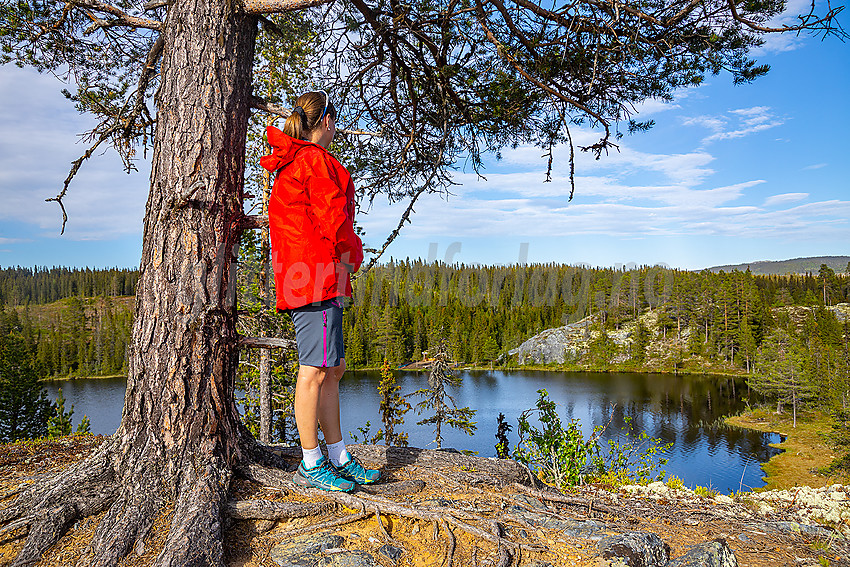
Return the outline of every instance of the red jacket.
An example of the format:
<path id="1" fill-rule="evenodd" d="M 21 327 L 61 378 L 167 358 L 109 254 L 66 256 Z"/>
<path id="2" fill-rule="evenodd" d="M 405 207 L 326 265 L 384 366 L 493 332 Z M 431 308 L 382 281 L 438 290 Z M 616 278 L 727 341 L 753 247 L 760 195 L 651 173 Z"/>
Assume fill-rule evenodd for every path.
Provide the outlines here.
<path id="1" fill-rule="evenodd" d="M 326 149 L 314 143 L 293 138 L 271 126 L 267 128 L 268 140 L 273 149 L 273 154 L 261 157 L 261 164 L 265 169 L 277 173 L 269 203 L 269 223 L 278 310 L 286 310 L 341 296 L 351 297 L 350 273 L 357 271 L 363 259 L 362 243 L 352 227 L 355 211 L 354 187 L 350 174 Z"/>

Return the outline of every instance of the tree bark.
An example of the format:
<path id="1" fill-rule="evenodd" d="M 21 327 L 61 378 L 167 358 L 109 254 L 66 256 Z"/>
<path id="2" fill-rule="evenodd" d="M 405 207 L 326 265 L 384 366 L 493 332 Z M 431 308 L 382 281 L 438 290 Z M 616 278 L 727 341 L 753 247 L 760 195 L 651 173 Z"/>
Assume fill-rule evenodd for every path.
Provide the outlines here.
<path id="1" fill-rule="evenodd" d="M 73 473 L 46 486 L 33 498 L 47 513 L 29 531 L 41 536 L 30 538 L 15 564 L 32 565 L 76 518 L 106 509 L 83 564 L 97 566 L 114 566 L 145 537 L 159 514 L 171 502 L 174 507 L 168 538 L 155 564 L 164 566 L 223 565 L 222 515 L 228 511 L 227 494 L 233 469 L 255 443 L 240 421 L 233 396 L 237 353 L 234 258 L 240 235 L 246 130 L 250 112 L 251 76 L 257 20 L 239 11 L 239 4 L 224 0 L 196 0 L 172 3 L 162 29 L 161 85 L 156 98 L 158 109 L 149 198 L 147 203 L 132 342 L 128 350 L 129 369 L 122 421 L 115 435 Z M 85 496 L 80 503 L 69 502 L 66 478 L 75 478 Z"/>
<path id="2" fill-rule="evenodd" d="M 164 23 L 164 41 L 150 191 L 144 225 L 144 239 L 132 342 L 129 351 L 129 372 L 122 422 L 115 436 L 119 456 L 115 468 L 124 479 L 121 492 L 126 500 L 149 499 L 142 490 L 177 503 L 166 546 L 156 562 L 161 565 L 222 565 L 222 512 L 234 463 L 241 457 L 241 441 L 250 439 L 238 417 L 234 396 L 237 349 L 234 260 L 240 232 L 246 132 L 250 112 L 251 74 L 257 21 L 237 11 L 238 4 L 225 0 L 174 2 Z M 108 537 L 99 528 L 96 550 L 102 552 L 126 533 Z"/>

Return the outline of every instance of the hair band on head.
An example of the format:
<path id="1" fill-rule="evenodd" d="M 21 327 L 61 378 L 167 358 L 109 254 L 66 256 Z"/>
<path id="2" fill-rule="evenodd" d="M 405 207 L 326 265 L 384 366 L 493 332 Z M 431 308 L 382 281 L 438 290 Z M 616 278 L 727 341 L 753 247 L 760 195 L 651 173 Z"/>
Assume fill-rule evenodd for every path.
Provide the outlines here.
<path id="1" fill-rule="evenodd" d="M 293 113 L 295 113 L 299 114 L 303 121 L 306 122 L 307 120 L 306 114 L 304 110 L 301 106 L 297 106 L 293 109 Z"/>
<path id="2" fill-rule="evenodd" d="M 326 91 L 322 90 L 318 91 L 319 92 L 325 95 L 325 103 L 323 111 L 317 123 L 324 119 L 329 107 L 329 97 Z"/>

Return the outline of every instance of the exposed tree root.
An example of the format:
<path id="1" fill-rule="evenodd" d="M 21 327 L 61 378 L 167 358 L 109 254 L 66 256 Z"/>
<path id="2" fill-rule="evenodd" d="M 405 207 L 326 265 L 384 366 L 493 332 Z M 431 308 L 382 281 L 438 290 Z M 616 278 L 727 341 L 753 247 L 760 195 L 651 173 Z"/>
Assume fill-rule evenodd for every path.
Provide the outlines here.
<path id="1" fill-rule="evenodd" d="M 380 531 L 384 537 L 385 541 L 393 541 L 392 538 L 384 526 L 381 517 L 380 509 L 378 506 L 374 506 L 373 508 L 376 518 L 377 523 Z"/>
<path id="2" fill-rule="evenodd" d="M 620 507 L 616 508 L 609 505 L 602 504 L 591 499 L 585 498 L 568 497 L 553 489 L 545 490 L 536 490 L 519 483 L 515 483 L 511 486 L 519 491 L 532 496 L 542 501 L 552 502 L 569 506 L 575 512 L 590 518 L 593 513 L 603 515 L 629 517 L 635 517 L 635 515 L 624 508 Z"/>
<path id="3" fill-rule="evenodd" d="M 509 567 L 512 559 L 512 555 L 507 548 L 500 546 L 499 549 L 499 558 L 496 564 L 499 567 Z M 502 533 L 501 525 L 495 521 L 491 521 L 491 529 L 494 536 L 501 539 Z"/>
<path id="4" fill-rule="evenodd" d="M 74 465 L 63 474 L 56 475 L 53 479 L 31 484 L 21 490 L 13 502 L 0 513 L 0 524 L 16 520 L 15 524 L 29 526 L 24 545 L 12 567 L 32 565 L 40 559 L 42 553 L 54 545 L 75 520 L 102 512 L 111 504 L 115 497 L 116 489 L 113 483 L 112 469 L 109 465 L 111 451 L 108 444 L 99 448 L 93 455 Z"/>
<path id="5" fill-rule="evenodd" d="M 240 471 L 246 478 L 264 485 L 274 486 L 307 496 L 327 498 L 351 509 L 365 511 L 371 509 L 383 514 L 390 514 L 410 519 L 434 522 L 436 527 L 440 522 L 444 522 L 448 531 L 452 525 L 478 539 L 482 539 L 505 549 L 524 548 L 531 551 L 546 551 L 544 547 L 515 542 L 502 537 L 500 528 L 497 522 L 495 531 L 482 529 L 464 520 L 479 521 L 486 524 L 489 520 L 481 516 L 450 508 L 435 506 L 424 508 L 406 506 L 378 495 L 359 492 L 351 494 L 332 492 L 325 492 L 314 489 L 300 487 L 290 480 L 290 475 L 278 470 L 253 463 L 243 467 Z"/>
<path id="6" fill-rule="evenodd" d="M 450 527 L 444 519 L 443 523 L 444 527 L 448 540 L 448 548 L 446 554 L 446 559 L 445 563 L 446 567 L 452 567 L 454 557 L 456 548 L 456 539 L 453 534 Z"/>
<path id="7" fill-rule="evenodd" d="M 157 567 L 196 567 L 223 565 L 223 513 L 227 505 L 231 470 L 218 463 L 210 463 L 202 470 L 193 472 L 184 477 L 178 498 L 174 516 L 166 543 L 155 563 Z"/>
<path id="8" fill-rule="evenodd" d="M 207 465 L 201 466 L 202 459 L 185 459 L 184 465 L 172 464 L 170 468 L 178 471 L 179 490 L 170 492 L 165 472 L 169 467 L 163 461 L 162 454 L 145 445 L 129 460 L 134 466 L 121 466 L 128 453 L 119 451 L 116 436 L 102 445 L 91 455 L 63 471 L 58 471 L 20 489 L 13 501 L 0 510 L 0 533 L 15 534 L 26 539 L 14 562 L 13 567 L 31 565 L 39 561 L 43 553 L 56 544 L 73 523 L 81 519 L 105 512 L 79 562 L 87 567 L 114 567 L 134 549 L 141 556 L 144 552 L 144 540 L 168 500 L 175 500 L 176 506 L 166 542 L 155 563 L 164 566 L 223 565 L 223 529 L 221 524 L 226 512 L 231 470 L 210 454 Z"/>
<path id="9" fill-rule="evenodd" d="M 0 535 L 6 532 L 12 532 L 20 528 L 24 527 L 28 527 L 32 521 L 32 519 L 28 517 L 12 522 L 4 527 L 0 528 Z"/>
<path id="10" fill-rule="evenodd" d="M 359 491 L 367 494 L 389 496 L 395 496 L 418 492 L 422 490 L 425 486 L 425 482 L 417 479 L 415 480 L 409 480 L 399 481 L 374 485 L 366 485 L 359 487 Z"/>
<path id="11" fill-rule="evenodd" d="M 282 534 L 282 539 L 286 539 L 294 536 L 318 532 L 363 520 L 371 516 L 375 512 L 371 511 L 362 511 L 332 520 L 312 525 L 297 529 L 287 531 Z"/>
<path id="12" fill-rule="evenodd" d="M 371 528 L 383 542 L 397 543 L 394 521 L 383 522 L 387 516 L 433 524 L 435 541 L 443 540 L 443 565 L 450 567 L 471 561 L 477 565 L 484 549 L 494 564 L 507 566 L 518 561 L 522 551 L 545 553 L 547 548 L 525 538 L 517 540 L 512 532 L 506 533 L 502 522 L 534 529 L 525 519 L 504 509 L 508 505 L 561 518 L 554 510 L 533 507 L 500 492 L 509 485 L 539 498 L 559 502 L 567 498 L 544 495 L 521 484 L 527 478 L 523 469 L 507 461 L 474 458 L 454 453 L 407 448 L 353 447 L 352 451 L 369 463 L 375 457 L 389 480 L 372 486 L 362 486 L 352 494 L 328 492 L 303 487 L 292 482 L 292 460 L 298 456 L 295 451 L 264 447 L 248 439 L 235 465 L 229 465 L 212 453 L 166 465 L 160 454 L 132 457 L 133 470 L 122 470 L 117 441 L 112 438 L 76 465 L 16 490 L 0 513 L 0 534 L 26 539 L 14 565 L 33 565 L 77 520 L 104 512 L 78 565 L 101 567 L 114 567 L 130 554 L 150 556 L 157 567 L 225 566 L 224 537 L 228 520 L 258 520 L 273 521 L 312 517 L 320 521 L 276 534 L 278 539 L 335 529 L 374 517 L 378 525 Z M 440 494 L 479 493 L 484 501 L 497 502 L 495 508 L 460 508 L 429 499 L 419 502 L 402 497 L 423 491 L 427 483 L 436 482 Z M 233 472 L 250 481 L 255 488 L 278 490 L 287 502 L 233 496 L 231 484 Z M 145 550 L 153 526 L 169 502 L 174 502 L 168 532 L 158 529 L 155 547 Z M 457 529 L 485 545 L 460 548 Z M 563 503 L 575 506 L 580 498 Z M 393 471 L 398 471 L 401 478 L 394 481 Z M 594 505 L 594 512 L 602 512 L 602 507 Z"/>
<path id="13" fill-rule="evenodd" d="M 23 487 L 19 487 L 19 488 L 12 490 L 5 494 L 1 495 L 0 496 L 0 501 L 6 500 L 13 497 L 18 495 L 19 494 L 24 490 Z"/>
<path id="14" fill-rule="evenodd" d="M 156 486 L 151 475 L 137 475 L 133 484 L 121 483 L 120 494 L 99 523 L 86 555 L 88 563 L 93 567 L 105 567 L 114 565 L 129 553 L 131 549 L 142 541 L 159 512 L 164 500 L 161 487 Z"/>
<path id="15" fill-rule="evenodd" d="M 232 500 L 227 503 L 226 512 L 231 518 L 241 520 L 257 519 L 270 520 L 280 520 L 303 517 L 318 516 L 328 513 L 334 508 L 334 504 L 330 502 L 308 503 L 283 503 L 266 500 L 250 500 L 240 501 Z"/>

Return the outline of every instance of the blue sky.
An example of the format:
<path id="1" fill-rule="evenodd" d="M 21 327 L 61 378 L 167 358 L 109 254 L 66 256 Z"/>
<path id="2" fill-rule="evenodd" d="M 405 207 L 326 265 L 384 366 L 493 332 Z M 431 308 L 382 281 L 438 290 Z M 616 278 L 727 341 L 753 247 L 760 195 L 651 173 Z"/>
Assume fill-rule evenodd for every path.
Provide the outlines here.
<path id="1" fill-rule="evenodd" d="M 544 183 L 546 163 L 539 149 L 522 147 L 504 152 L 502 161 L 488 160 L 485 183 L 469 171 L 457 171 L 452 197 L 429 196 L 420 200 L 410 223 L 389 249 L 386 258 L 418 257 L 470 263 L 558 262 L 604 266 L 659 263 L 691 270 L 721 264 L 810 256 L 850 254 L 850 164 L 846 136 L 850 128 L 850 46 L 832 37 L 826 40 L 774 36 L 756 56 L 773 67 L 768 75 L 749 85 L 733 86 L 729 75 L 710 76 L 705 85 L 677 93 L 676 100 L 668 105 L 650 101 L 638 109 L 638 119 L 655 119 L 652 131 L 621 138 L 619 151 L 597 161 L 588 155 L 577 154 L 575 198 L 568 203 L 568 149 L 557 149 L 552 183 Z M 58 193 L 70 165 L 85 149 L 78 136 L 93 125 L 88 117 L 78 115 L 59 92 L 63 85 L 53 77 L 5 65 L 0 72 L 0 265 L 137 266 L 149 172 L 146 160 L 138 160 L 139 172 L 126 175 L 112 149 L 94 157 L 81 169 L 65 200 L 70 219 L 62 237 L 59 206 L 43 200 Z M 379 246 L 397 222 L 404 207 L 378 202 L 358 217 L 370 246 Z M 579 145 L 597 140 L 596 132 L 575 129 L 572 136 Z"/>

